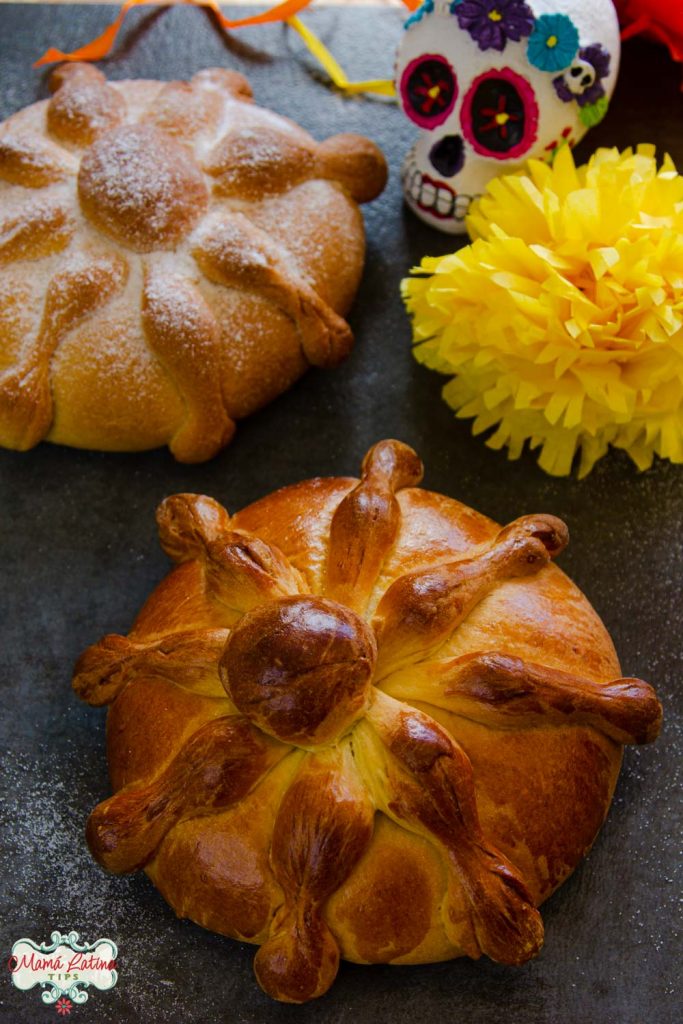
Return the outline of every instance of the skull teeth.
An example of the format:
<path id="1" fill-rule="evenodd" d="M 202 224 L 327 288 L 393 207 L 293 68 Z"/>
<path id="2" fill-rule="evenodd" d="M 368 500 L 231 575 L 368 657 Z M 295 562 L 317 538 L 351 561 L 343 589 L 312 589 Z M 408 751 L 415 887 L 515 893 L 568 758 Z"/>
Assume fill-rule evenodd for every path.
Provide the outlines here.
<path id="1" fill-rule="evenodd" d="M 437 187 L 434 208 L 439 216 L 448 217 L 453 215 L 455 208 L 455 196 L 446 194 L 443 189 Z"/>
<path id="2" fill-rule="evenodd" d="M 407 158 L 402 171 L 402 182 L 408 203 L 438 220 L 452 220 L 459 224 L 464 221 L 472 201 L 478 196 L 458 193 L 447 184 L 431 177 L 419 170 L 413 149 Z"/>
<path id="3" fill-rule="evenodd" d="M 428 210 L 435 206 L 437 197 L 440 191 L 439 187 L 435 187 L 431 182 L 423 180 L 419 190 L 419 196 L 417 201 Z"/>
<path id="4" fill-rule="evenodd" d="M 421 210 L 441 220 L 450 219 L 461 221 L 464 217 L 469 205 L 469 197 L 459 196 L 452 188 L 422 173 L 415 164 L 411 163 L 404 172 L 403 183 L 410 200 Z"/>

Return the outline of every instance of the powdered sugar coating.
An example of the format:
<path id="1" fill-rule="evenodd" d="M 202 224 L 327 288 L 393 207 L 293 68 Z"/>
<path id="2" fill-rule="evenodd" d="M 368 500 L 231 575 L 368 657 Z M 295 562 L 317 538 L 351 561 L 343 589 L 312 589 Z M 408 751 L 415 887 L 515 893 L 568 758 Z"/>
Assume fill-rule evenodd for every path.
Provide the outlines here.
<path id="1" fill-rule="evenodd" d="M 335 315 L 347 311 L 362 270 L 364 243 L 362 221 L 347 180 L 341 187 L 319 144 L 293 122 L 253 105 L 247 79 L 224 69 L 206 69 L 188 82 L 127 81 L 110 83 L 93 67 L 73 64 L 53 73 L 54 97 L 14 114 L 0 129 L 0 323 L 12 325 L 0 363 L 0 445 L 26 449 L 41 440 L 113 450 L 137 450 L 168 443 L 178 459 L 197 462 L 214 454 L 232 434 L 231 415 L 246 415 L 286 389 L 307 367 L 310 326 L 299 321 L 299 290 L 308 309 L 317 309 L 322 332 L 337 330 Z M 56 276 L 64 276 L 84 289 L 60 313 L 59 338 L 45 330 L 46 300 Z M 230 274 L 206 277 L 196 254 L 198 239 L 208 239 L 218 226 L 222 248 L 229 247 Z M 17 285 L 30 275 L 33 314 L 29 317 L 10 296 L 29 292 Z M 96 264 L 101 301 L 94 302 L 83 269 Z M 162 288 L 182 296 L 182 301 L 145 302 Z M 36 389 L 36 366 L 49 380 Z M 380 152 L 373 147 L 380 170 L 384 165 Z M 326 351 L 323 337 L 315 351 Z"/>

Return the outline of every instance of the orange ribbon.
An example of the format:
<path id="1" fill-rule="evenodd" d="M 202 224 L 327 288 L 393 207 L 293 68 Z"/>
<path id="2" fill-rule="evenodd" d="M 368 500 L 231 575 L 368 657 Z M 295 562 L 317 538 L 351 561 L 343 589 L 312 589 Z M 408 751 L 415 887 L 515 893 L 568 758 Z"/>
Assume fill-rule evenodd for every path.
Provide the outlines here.
<path id="1" fill-rule="evenodd" d="M 227 30 L 248 26 L 287 20 L 295 16 L 303 9 L 311 5 L 312 0 L 284 0 L 265 12 L 236 19 L 226 19 L 219 9 L 217 0 L 124 0 L 118 18 L 99 36 L 79 49 L 66 53 L 51 46 L 34 65 L 35 67 L 60 61 L 93 61 L 105 57 L 110 53 L 127 12 L 133 7 L 141 5 L 171 5 L 176 2 L 186 3 L 211 8 L 222 27 Z M 416 9 L 422 0 L 403 0 L 404 5 L 411 11 Z"/>

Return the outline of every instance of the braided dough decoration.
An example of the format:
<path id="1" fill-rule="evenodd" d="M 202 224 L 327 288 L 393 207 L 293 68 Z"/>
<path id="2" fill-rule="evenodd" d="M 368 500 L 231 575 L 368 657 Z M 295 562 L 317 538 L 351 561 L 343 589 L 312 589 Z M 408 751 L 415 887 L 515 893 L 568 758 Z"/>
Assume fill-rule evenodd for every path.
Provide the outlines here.
<path id="1" fill-rule="evenodd" d="M 319 479 L 282 489 L 232 517 L 211 498 L 183 493 L 164 500 L 157 513 L 162 546 L 178 565 L 149 598 L 128 637 L 107 636 L 84 653 L 75 670 L 75 691 L 92 705 L 109 704 L 108 755 L 115 794 L 92 811 L 86 832 L 93 855 L 110 871 L 145 870 L 178 914 L 223 934 L 260 944 L 254 964 L 260 986 L 275 999 L 297 1003 L 322 995 L 334 980 L 340 957 L 363 963 L 417 963 L 485 954 L 504 964 L 521 964 L 538 952 L 544 935 L 538 905 L 556 889 L 588 851 L 609 807 L 625 743 L 646 743 L 657 736 L 662 710 L 649 684 L 623 677 L 608 634 L 585 598 L 552 561 L 568 542 L 566 526 L 551 515 L 526 515 L 503 528 L 452 499 L 419 489 L 423 465 L 411 448 L 392 440 L 377 443 L 364 458 L 361 479 Z"/>
<path id="2" fill-rule="evenodd" d="M 249 83 L 238 72 L 206 69 L 187 82 L 126 81 L 110 83 L 91 65 L 69 64 L 52 73 L 53 97 L 22 110 L 0 126 L 0 444 L 24 451 L 44 439 L 69 445 L 110 450 L 140 450 L 167 444 L 178 461 L 197 462 L 211 457 L 232 438 L 236 420 L 262 406 L 291 385 L 309 365 L 334 366 L 348 354 L 353 338 L 343 316 L 354 299 L 364 260 L 364 227 L 357 204 L 378 196 L 386 180 L 386 162 L 377 147 L 364 137 L 344 133 L 319 144 L 294 123 L 252 103 Z"/>

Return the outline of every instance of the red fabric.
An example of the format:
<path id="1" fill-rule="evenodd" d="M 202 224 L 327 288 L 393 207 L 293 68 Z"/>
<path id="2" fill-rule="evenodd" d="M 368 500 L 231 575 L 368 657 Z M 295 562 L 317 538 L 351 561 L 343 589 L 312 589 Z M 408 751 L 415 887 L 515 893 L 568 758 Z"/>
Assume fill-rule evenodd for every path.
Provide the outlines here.
<path id="1" fill-rule="evenodd" d="M 673 59 L 683 62 L 683 0 L 614 0 L 622 29 L 622 40 L 638 34 L 643 34 L 667 45 Z"/>

